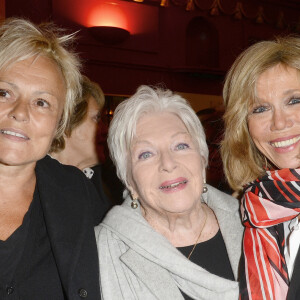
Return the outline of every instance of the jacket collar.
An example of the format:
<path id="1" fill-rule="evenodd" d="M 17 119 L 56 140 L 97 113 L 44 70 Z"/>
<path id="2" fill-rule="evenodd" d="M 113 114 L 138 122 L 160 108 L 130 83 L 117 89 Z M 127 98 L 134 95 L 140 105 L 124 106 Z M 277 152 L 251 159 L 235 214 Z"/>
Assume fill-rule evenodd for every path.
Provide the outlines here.
<path id="1" fill-rule="evenodd" d="M 71 176 L 66 176 L 64 168 L 56 161 L 48 157 L 46 157 L 38 162 L 36 168 L 37 183 L 46 226 L 50 242 L 63 286 L 68 293 L 70 285 L 79 256 L 85 234 L 86 225 L 89 217 L 86 204 L 80 202 L 85 198 L 80 196 L 81 191 L 76 189 L 76 185 L 68 178 Z"/>

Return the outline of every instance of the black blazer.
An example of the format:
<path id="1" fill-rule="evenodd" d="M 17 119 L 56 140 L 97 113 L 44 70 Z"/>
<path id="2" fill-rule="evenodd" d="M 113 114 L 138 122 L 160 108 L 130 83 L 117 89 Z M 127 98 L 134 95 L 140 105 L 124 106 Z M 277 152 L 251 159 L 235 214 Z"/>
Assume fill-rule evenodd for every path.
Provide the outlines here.
<path id="1" fill-rule="evenodd" d="M 287 300 L 299 300 L 300 298 L 300 253 L 299 249 L 295 260 L 295 261 L 293 273 L 289 288 L 287 298 Z"/>
<path id="2" fill-rule="evenodd" d="M 36 169 L 37 182 L 43 211 L 50 242 L 64 291 L 67 299 L 87 299 L 96 300 L 100 299 L 99 272 L 97 250 L 94 232 L 94 226 L 100 222 L 104 214 L 104 210 L 101 209 L 101 201 L 93 185 L 85 176 L 81 171 L 74 167 L 63 165 L 46 155 L 45 158 L 37 162 Z M 41 299 L 46 299 L 45 296 L 41 295 Z"/>

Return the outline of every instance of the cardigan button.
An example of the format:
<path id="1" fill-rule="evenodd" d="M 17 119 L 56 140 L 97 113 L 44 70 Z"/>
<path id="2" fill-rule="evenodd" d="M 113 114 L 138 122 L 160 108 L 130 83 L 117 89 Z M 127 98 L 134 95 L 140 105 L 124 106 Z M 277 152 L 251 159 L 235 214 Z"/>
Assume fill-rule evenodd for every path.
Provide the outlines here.
<path id="1" fill-rule="evenodd" d="M 81 288 L 82 289 L 79 289 L 78 293 L 81 298 L 87 298 L 88 293 L 87 292 L 86 290 Z"/>
<path id="2" fill-rule="evenodd" d="M 14 292 L 14 288 L 10 286 L 11 287 L 7 287 L 6 290 L 7 294 L 9 295 L 13 293 Z"/>

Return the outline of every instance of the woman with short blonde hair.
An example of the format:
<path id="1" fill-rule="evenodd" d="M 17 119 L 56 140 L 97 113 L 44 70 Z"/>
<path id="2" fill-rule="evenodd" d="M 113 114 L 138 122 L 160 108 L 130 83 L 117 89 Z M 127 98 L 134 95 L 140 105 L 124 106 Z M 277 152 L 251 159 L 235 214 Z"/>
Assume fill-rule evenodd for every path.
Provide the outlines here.
<path id="1" fill-rule="evenodd" d="M 98 274 L 97 252 L 93 227 L 101 221 L 103 211 L 95 209 L 99 202 L 98 196 L 93 186 L 77 168 L 63 165 L 48 155 L 49 151 L 57 146 L 57 142 L 64 132 L 69 122 L 76 100 L 81 94 L 81 85 L 80 62 L 75 53 L 67 47 L 73 40 L 74 35 L 65 35 L 62 30 L 51 24 L 36 25 L 27 20 L 14 18 L 5 20 L 0 25 L 0 210 L 0 298 L 25 299 L 54 299 L 58 300 L 86 298 L 100 300 L 99 284 L 97 280 Z"/>
<path id="2" fill-rule="evenodd" d="M 71 116 L 74 108 L 76 99 L 80 98 L 81 94 L 81 75 L 80 70 L 81 64 L 78 55 L 70 49 L 70 45 L 74 42 L 74 34 L 66 34 L 63 29 L 59 28 L 52 23 L 44 23 L 37 27 L 30 22 L 24 19 L 10 19 L 2 24 L 0 28 L 1 43 L 0 46 L 0 69 L 6 68 L 18 61 L 31 57 L 37 57 L 42 56 L 47 57 L 55 62 L 61 71 L 63 78 L 67 87 L 66 94 L 66 99 L 62 116 L 59 126 L 57 129 L 56 136 L 52 143 L 52 147 L 57 148 L 57 141 L 63 134 Z"/>

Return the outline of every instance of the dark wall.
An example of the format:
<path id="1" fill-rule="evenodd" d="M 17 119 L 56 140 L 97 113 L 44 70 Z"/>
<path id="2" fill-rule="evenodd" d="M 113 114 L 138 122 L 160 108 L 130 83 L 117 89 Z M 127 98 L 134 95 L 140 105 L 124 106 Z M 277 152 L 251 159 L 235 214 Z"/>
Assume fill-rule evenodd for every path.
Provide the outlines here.
<path id="1" fill-rule="evenodd" d="M 133 93 L 138 85 L 163 83 L 170 89 L 182 92 L 221 95 L 222 83 L 226 72 L 238 54 L 253 42 L 264 39 L 270 39 L 277 35 L 299 32 L 300 26 L 299 19 L 300 7 L 299 1 L 291 0 L 240 1 L 234 0 L 219 0 L 220 6 L 212 7 L 213 0 L 195 0 L 188 6 L 186 0 L 169 0 L 168 7 L 161 7 L 157 1 L 139 3 L 115 0 L 116 7 L 124 14 L 125 25 L 131 34 L 129 39 L 119 44 L 105 44 L 93 37 L 87 27 L 95 25 L 95 14 L 99 8 L 99 15 L 108 3 L 101 0 L 27 0 L 6 0 L 6 17 L 13 16 L 21 16 L 26 17 L 36 22 L 47 20 L 52 20 L 71 31 L 79 30 L 77 48 L 84 63 L 83 72 L 93 80 L 98 82 L 106 94 L 122 94 L 127 95 Z M 187 7 L 192 10 L 187 11 Z"/>
<path id="2" fill-rule="evenodd" d="M 5 5 L 6 17 L 17 16 L 28 18 L 32 21 L 38 23 L 42 21 L 51 20 L 52 18 L 52 0 L 30 0 L 26 1 L 18 0 L 6 0 Z"/>

